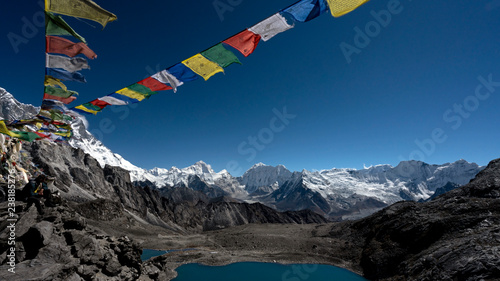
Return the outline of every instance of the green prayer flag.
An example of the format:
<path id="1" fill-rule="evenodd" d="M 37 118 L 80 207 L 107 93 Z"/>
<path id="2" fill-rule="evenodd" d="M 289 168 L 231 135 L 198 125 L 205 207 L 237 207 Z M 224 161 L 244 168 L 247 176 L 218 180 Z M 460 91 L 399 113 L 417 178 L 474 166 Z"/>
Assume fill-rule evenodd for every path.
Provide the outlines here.
<path id="1" fill-rule="evenodd" d="M 54 110 L 50 110 L 51 118 L 53 120 L 57 120 L 55 121 L 62 120 L 63 120 L 63 116 L 62 112 Z"/>
<path id="2" fill-rule="evenodd" d="M 42 137 L 32 132 L 14 131 L 12 131 L 12 135 L 10 136 L 26 141 L 31 142 Z"/>
<path id="3" fill-rule="evenodd" d="M 50 95 L 64 98 L 68 98 L 74 95 L 78 95 L 78 93 L 74 91 L 66 90 L 59 88 L 47 86 L 45 86 L 45 93 Z"/>
<path id="4" fill-rule="evenodd" d="M 46 13 L 46 35 L 68 35 L 73 36 L 82 42 L 86 43 L 86 40 L 72 29 L 62 18 L 63 17 L 47 12 Z"/>
<path id="5" fill-rule="evenodd" d="M 201 52 L 201 56 L 202 55 L 209 60 L 214 62 L 218 64 L 220 66 L 224 68 L 225 68 L 233 63 L 236 63 L 241 64 L 241 63 L 234 53 L 224 48 L 224 47 L 221 42 L 213 47 L 205 51 Z"/>
<path id="6" fill-rule="evenodd" d="M 146 98 L 149 98 L 151 95 L 156 94 L 157 94 L 157 92 L 151 91 L 151 89 L 143 85 L 136 83 L 134 84 L 127 87 L 127 88 L 131 90 L 142 94 L 146 96 Z"/>

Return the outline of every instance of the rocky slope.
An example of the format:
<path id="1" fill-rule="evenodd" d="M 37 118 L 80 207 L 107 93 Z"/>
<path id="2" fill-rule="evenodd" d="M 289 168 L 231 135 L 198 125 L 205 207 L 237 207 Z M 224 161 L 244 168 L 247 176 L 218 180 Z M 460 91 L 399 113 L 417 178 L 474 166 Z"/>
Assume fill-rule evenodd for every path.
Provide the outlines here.
<path id="1" fill-rule="evenodd" d="M 39 216 L 35 208 L 31 208 L 26 212 L 21 211 L 25 204 L 17 201 L 19 219 L 16 224 L 15 265 L 14 273 L 7 271 L 10 267 L 6 262 L 9 245 L 5 243 L 10 232 L 4 231 L 0 234 L 1 261 L 0 276 L 2 280 L 22 281 L 29 280 L 52 280 L 56 281 L 81 280 L 137 280 L 141 273 L 141 262 L 140 257 L 142 250 L 138 245 L 125 236 L 118 238 L 107 235 L 103 232 L 87 225 L 87 220 L 66 205 L 48 209 L 43 216 Z M 1 217 L 6 218 L 6 202 L 0 204 Z M 0 227 L 3 231 L 7 223 L 3 219 Z"/>
<path id="2" fill-rule="evenodd" d="M 349 228 L 355 236 L 363 241 L 363 249 L 360 262 L 365 278 L 378 280 L 495 280 L 500 274 L 500 158 L 491 162 L 486 169 L 467 185 L 449 192 L 427 203 L 404 202 L 395 204 L 372 216 L 352 224 Z M 340 228 L 334 227 L 331 232 L 331 236 L 339 235 Z"/>

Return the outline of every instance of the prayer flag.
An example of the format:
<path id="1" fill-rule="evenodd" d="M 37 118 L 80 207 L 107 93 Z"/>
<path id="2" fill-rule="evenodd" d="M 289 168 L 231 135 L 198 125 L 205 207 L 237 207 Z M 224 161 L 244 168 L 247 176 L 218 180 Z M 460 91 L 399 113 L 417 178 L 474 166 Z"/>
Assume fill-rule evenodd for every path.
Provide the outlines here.
<path id="1" fill-rule="evenodd" d="M 153 91 L 157 91 L 170 90 L 173 88 L 163 83 L 152 77 L 148 77 L 136 83 L 147 87 Z"/>
<path id="2" fill-rule="evenodd" d="M 149 97 L 150 96 L 133 90 L 127 87 L 120 90 L 116 91 L 117 94 L 121 95 L 134 99 L 141 101 Z"/>
<path id="3" fill-rule="evenodd" d="M 242 53 L 247 58 L 256 48 L 260 40 L 261 36 L 252 32 L 248 30 L 245 30 L 223 41 L 225 43 L 236 49 Z"/>
<path id="4" fill-rule="evenodd" d="M 30 132 L 16 131 L 12 131 L 11 134 L 11 136 L 25 141 L 31 142 L 35 140 L 41 138 L 36 133 Z"/>
<path id="5" fill-rule="evenodd" d="M 232 64 L 232 63 L 236 63 L 241 64 L 241 63 L 237 57 L 230 51 L 224 48 L 224 47 L 221 42 L 213 47 L 205 51 L 201 52 L 201 56 L 202 55 L 209 60 L 215 62 L 220 66 L 224 68 L 225 68 Z"/>
<path id="6" fill-rule="evenodd" d="M 352 11 L 369 1 L 370 0 L 325 0 L 328 2 L 329 8 L 331 12 L 334 17 L 339 17 L 348 13 Z"/>
<path id="7" fill-rule="evenodd" d="M 90 102 L 90 104 L 91 104 L 98 107 L 102 109 L 109 105 L 110 105 L 110 104 L 104 101 L 97 99 Z"/>
<path id="8" fill-rule="evenodd" d="M 53 100 L 57 100 L 63 102 L 64 104 L 68 104 L 76 100 L 76 97 L 72 96 L 68 98 L 64 98 L 56 96 L 53 96 L 45 93 L 43 99 L 46 100 L 46 99 Z"/>
<path id="9" fill-rule="evenodd" d="M 47 54 L 46 55 L 46 67 L 49 68 L 60 68 L 66 70 L 70 72 L 75 72 L 84 69 L 90 69 L 90 68 L 86 59 L 79 57 L 70 58 L 62 56 Z"/>
<path id="10" fill-rule="evenodd" d="M 48 86 L 47 85 L 44 89 L 45 94 L 48 94 L 52 96 L 55 96 L 63 98 L 68 98 L 74 95 L 78 95 L 78 93 L 74 91 L 66 90 L 54 87 Z"/>
<path id="11" fill-rule="evenodd" d="M 78 72 L 71 72 L 71 73 L 67 71 L 62 69 L 52 68 L 46 68 L 46 75 L 48 75 L 60 80 L 65 81 L 74 81 L 82 83 L 86 83 L 87 82 L 82 74 Z"/>
<path id="12" fill-rule="evenodd" d="M 196 54 L 196 55 L 181 62 L 192 70 L 197 74 L 201 76 L 205 79 L 205 81 L 209 79 L 209 78 L 217 73 L 222 72 L 224 72 L 223 68 L 222 68 L 217 64 L 216 63 L 209 60 L 200 54 Z"/>
<path id="13" fill-rule="evenodd" d="M 4 120 L 0 120 L 0 133 L 10 136 L 12 136 L 12 133 L 7 127 Z"/>
<path id="14" fill-rule="evenodd" d="M 157 80 L 162 83 L 167 84 L 168 84 L 173 88 L 174 92 L 177 92 L 177 88 L 182 85 L 183 85 L 183 82 L 180 81 L 174 76 L 166 70 L 161 71 L 151 76 L 152 78 Z"/>
<path id="15" fill-rule="evenodd" d="M 127 104 L 131 104 L 140 102 L 141 101 L 134 98 L 129 97 L 121 94 L 115 93 L 112 94 L 108 95 L 109 96 L 123 101 Z"/>
<path id="16" fill-rule="evenodd" d="M 181 63 L 179 63 L 167 69 L 167 71 L 179 80 L 179 81 L 184 82 L 188 82 L 196 80 L 199 76 L 185 65 Z"/>
<path id="17" fill-rule="evenodd" d="M 64 15 L 82 18 L 92 20 L 98 22 L 105 27 L 106 24 L 117 19 L 116 15 L 105 10 L 98 5 L 94 2 L 90 0 L 45 0 L 45 9 L 46 11 Z"/>
<path id="18" fill-rule="evenodd" d="M 94 114 L 94 115 L 98 113 L 98 112 L 102 110 L 100 107 L 94 106 L 92 104 L 88 103 L 84 104 L 83 104 L 72 109 L 76 109 L 77 112 L 79 112 L 87 114 Z"/>
<path id="19" fill-rule="evenodd" d="M 48 110 L 54 109 L 58 110 L 62 112 L 65 112 L 67 108 L 65 106 L 62 102 L 55 100 L 43 100 L 42 102 L 41 109 Z"/>
<path id="20" fill-rule="evenodd" d="M 105 96 L 97 99 L 105 102 L 111 105 L 125 105 L 128 103 L 126 102 L 110 96 Z"/>
<path id="21" fill-rule="evenodd" d="M 72 29 L 60 16 L 52 14 L 53 13 L 46 12 L 46 18 L 45 16 L 46 22 L 46 35 L 68 35 L 73 36 L 77 39 L 85 43 L 86 43 L 86 40 Z"/>
<path id="22" fill-rule="evenodd" d="M 83 42 L 75 43 L 71 41 L 60 37 L 52 36 L 46 36 L 46 53 L 57 53 L 67 55 L 73 57 L 79 54 L 83 54 L 92 60 L 98 56 Z"/>
<path id="23" fill-rule="evenodd" d="M 281 14 L 277 13 L 261 22 L 248 29 L 250 31 L 261 36 L 262 40 L 267 41 L 276 35 L 290 29 L 294 26 L 289 25 L 286 20 Z"/>
<path id="24" fill-rule="evenodd" d="M 58 79 L 56 79 L 50 76 L 45 76 L 44 86 L 58 86 L 62 89 L 66 91 L 67 89 L 67 87 Z"/>
<path id="25" fill-rule="evenodd" d="M 289 14 L 297 21 L 302 22 L 306 22 L 311 20 L 319 16 L 328 11 L 328 6 L 325 0 L 303 0 L 298 2 L 282 11 Z"/>
<path id="26" fill-rule="evenodd" d="M 152 95 L 157 94 L 157 92 L 153 91 L 149 88 L 145 86 L 138 83 L 136 83 L 126 87 L 131 90 L 142 94 L 146 96 L 146 98 L 148 98 Z"/>

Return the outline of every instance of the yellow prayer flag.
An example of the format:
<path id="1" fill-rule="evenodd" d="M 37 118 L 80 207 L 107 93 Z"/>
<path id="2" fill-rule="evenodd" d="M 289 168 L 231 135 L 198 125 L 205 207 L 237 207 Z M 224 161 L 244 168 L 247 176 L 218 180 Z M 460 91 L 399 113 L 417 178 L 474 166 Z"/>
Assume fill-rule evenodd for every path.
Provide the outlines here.
<path id="1" fill-rule="evenodd" d="M 224 72 L 223 68 L 222 68 L 216 63 L 211 61 L 199 54 L 196 55 L 181 62 L 185 65 L 192 70 L 192 71 L 201 76 L 206 80 L 207 80 L 212 76 L 220 72 Z"/>
<path id="2" fill-rule="evenodd" d="M 58 79 L 54 78 L 51 76 L 45 76 L 45 80 L 44 85 L 47 86 L 58 86 L 62 88 L 63 90 L 67 91 L 67 87 Z"/>
<path id="3" fill-rule="evenodd" d="M 87 108 L 82 105 L 80 105 L 74 108 L 90 113 L 91 113 L 95 115 L 99 112 L 98 111 L 92 110 Z"/>
<path id="4" fill-rule="evenodd" d="M 45 9 L 47 12 L 51 12 L 64 15 L 82 18 L 92 20 L 98 22 L 105 27 L 106 24 L 117 19 L 116 15 L 110 12 L 105 10 L 98 5 L 94 2 L 90 0 L 45 0 Z"/>
<path id="5" fill-rule="evenodd" d="M 7 135 L 12 137 L 13 135 L 13 133 L 6 127 L 5 122 L 4 120 L 0 120 L 0 133 Z"/>
<path id="6" fill-rule="evenodd" d="M 369 1 L 370 0 L 327 0 L 329 7 L 331 12 L 334 17 L 339 17 L 348 13 L 352 11 Z"/>
<path id="7" fill-rule="evenodd" d="M 126 96 L 133 99 L 140 101 L 144 100 L 147 96 L 139 92 L 134 91 L 128 88 L 124 88 L 115 92 L 121 95 Z"/>

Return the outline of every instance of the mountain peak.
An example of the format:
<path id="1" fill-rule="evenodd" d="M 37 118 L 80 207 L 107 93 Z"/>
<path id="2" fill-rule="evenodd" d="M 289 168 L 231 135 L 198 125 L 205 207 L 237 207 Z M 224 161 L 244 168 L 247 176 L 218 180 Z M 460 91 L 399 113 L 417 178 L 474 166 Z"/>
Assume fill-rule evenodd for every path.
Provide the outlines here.
<path id="1" fill-rule="evenodd" d="M 252 169 L 260 167 L 265 167 L 269 166 L 261 162 L 260 162 L 255 164 L 249 169 Z"/>

